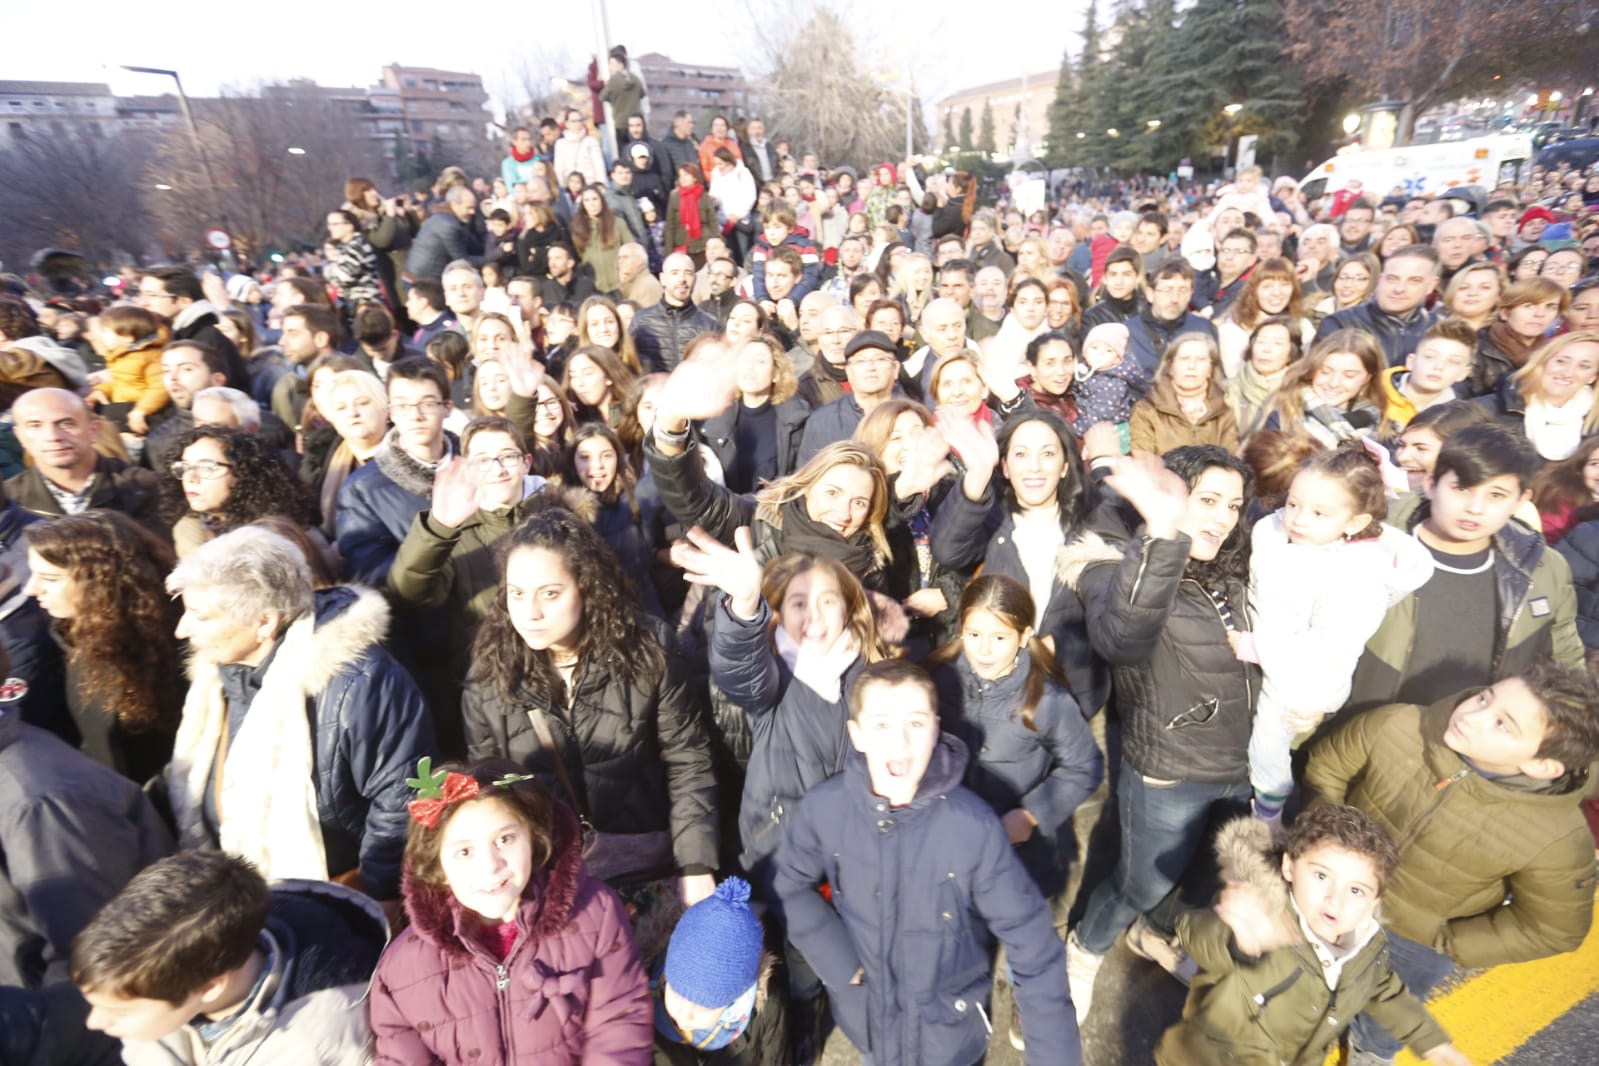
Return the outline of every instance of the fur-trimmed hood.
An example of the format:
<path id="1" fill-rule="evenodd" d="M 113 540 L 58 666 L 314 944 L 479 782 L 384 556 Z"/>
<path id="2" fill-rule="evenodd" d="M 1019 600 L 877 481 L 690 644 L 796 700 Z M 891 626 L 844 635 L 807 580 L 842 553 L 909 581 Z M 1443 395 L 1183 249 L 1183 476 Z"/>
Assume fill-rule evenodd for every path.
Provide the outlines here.
<path id="1" fill-rule="evenodd" d="M 1234 819 L 1223 826 L 1218 833 L 1215 848 L 1223 881 L 1248 884 L 1265 892 L 1286 910 L 1289 904 L 1287 884 L 1281 873 L 1280 861 L 1281 851 L 1274 843 L 1270 827 L 1260 819 L 1246 816 Z"/>
<path id="2" fill-rule="evenodd" d="M 399 428 L 390 428 L 372 459 L 379 470 L 398 486 L 425 499 L 431 498 L 437 465 L 429 466 L 412 457 L 399 443 Z M 441 463 L 460 452 L 458 439 L 452 432 L 444 431 L 445 452 L 441 459 Z"/>
<path id="3" fill-rule="evenodd" d="M 339 671 L 368 649 L 381 643 L 387 636 L 391 618 L 391 609 L 385 597 L 375 590 L 361 586 L 336 586 L 315 591 L 313 597 L 315 651 L 314 658 L 298 667 L 306 672 L 305 686 L 307 693 L 313 696 L 321 692 Z M 193 682 L 204 670 L 216 668 L 191 657 L 186 673 Z"/>
<path id="4" fill-rule="evenodd" d="M 562 803 L 552 800 L 554 848 L 550 862 L 530 878 L 523 894 L 523 902 L 517 916 L 518 941 L 536 942 L 559 932 L 569 922 L 583 869 L 581 835 L 577 817 Z M 401 890 L 406 912 L 418 936 L 436 946 L 444 955 L 462 959 L 475 954 L 462 927 L 467 913 L 447 888 L 435 888 L 415 878 L 408 863 L 402 878 Z"/>
<path id="5" fill-rule="evenodd" d="M 1118 545 L 1106 540 L 1097 533 L 1086 530 L 1066 541 L 1057 554 L 1055 572 L 1061 583 L 1075 591 L 1080 590 L 1080 584 L 1083 573 L 1091 566 L 1098 563 L 1120 561 L 1123 556 L 1123 549 Z"/>

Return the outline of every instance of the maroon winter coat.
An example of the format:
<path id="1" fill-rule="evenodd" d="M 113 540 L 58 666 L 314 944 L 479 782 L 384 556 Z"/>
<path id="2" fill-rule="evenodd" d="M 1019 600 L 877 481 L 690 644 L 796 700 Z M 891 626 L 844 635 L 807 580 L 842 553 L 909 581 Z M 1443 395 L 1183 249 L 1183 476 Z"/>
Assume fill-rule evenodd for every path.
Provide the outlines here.
<path id="1" fill-rule="evenodd" d="M 436 891 L 406 876 L 402 889 L 411 925 L 394 941 L 378 963 L 370 995 L 371 1023 L 376 1036 L 375 1059 L 378 1064 L 460 1064 L 464 1066 L 557 1066 L 580 1063 L 649 1066 L 652 1056 L 652 1001 L 627 914 L 614 891 L 585 873 L 574 818 L 559 804 L 555 859 L 531 878 L 518 919 L 519 935 L 503 966 L 462 930 L 467 914 L 448 891 Z"/>

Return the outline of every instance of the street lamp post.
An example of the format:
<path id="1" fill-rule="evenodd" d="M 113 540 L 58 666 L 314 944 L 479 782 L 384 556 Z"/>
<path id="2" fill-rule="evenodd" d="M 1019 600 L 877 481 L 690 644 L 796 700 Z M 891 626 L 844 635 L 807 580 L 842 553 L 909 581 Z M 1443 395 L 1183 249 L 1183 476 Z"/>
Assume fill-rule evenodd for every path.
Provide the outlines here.
<path id="1" fill-rule="evenodd" d="M 193 141 L 209 190 L 213 208 L 224 229 L 232 231 L 221 202 L 220 191 L 213 172 L 188 99 L 183 89 L 179 73 L 175 70 L 129 65 L 122 65 L 122 69 L 131 72 L 158 76 L 169 77 L 174 81 L 181 111 Z"/>

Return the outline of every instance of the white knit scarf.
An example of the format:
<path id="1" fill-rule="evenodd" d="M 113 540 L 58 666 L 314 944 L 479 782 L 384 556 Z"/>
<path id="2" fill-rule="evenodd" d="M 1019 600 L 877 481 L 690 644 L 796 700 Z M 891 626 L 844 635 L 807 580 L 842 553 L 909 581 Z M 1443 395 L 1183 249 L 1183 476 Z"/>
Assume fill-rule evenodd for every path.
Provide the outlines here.
<path id="1" fill-rule="evenodd" d="M 1581 388 L 1563 407 L 1553 407 L 1536 398 L 1526 401 L 1524 417 L 1525 434 L 1543 458 L 1552 461 L 1560 461 L 1570 457 L 1581 443 L 1585 419 L 1594 403 L 1594 391 L 1592 387 Z"/>
<path id="2" fill-rule="evenodd" d="M 315 790 L 314 752 L 307 713 L 305 679 L 313 656 L 315 617 L 309 613 L 289 627 L 224 759 L 219 810 L 221 850 L 250 859 L 268 879 L 294 878 L 325 880 L 329 877 Z M 227 711 L 218 669 L 214 664 L 200 663 L 190 687 L 167 775 L 173 810 L 186 848 L 205 845 L 203 806 Z"/>

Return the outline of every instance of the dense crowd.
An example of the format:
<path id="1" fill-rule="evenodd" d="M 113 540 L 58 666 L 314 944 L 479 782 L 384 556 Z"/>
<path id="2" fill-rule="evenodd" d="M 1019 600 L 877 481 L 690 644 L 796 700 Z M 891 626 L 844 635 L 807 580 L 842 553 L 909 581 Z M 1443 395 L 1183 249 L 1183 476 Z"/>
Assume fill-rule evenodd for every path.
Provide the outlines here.
<path id="1" fill-rule="evenodd" d="M 1154 1017 L 1160 1064 L 1317 1062 L 1340 1041 L 1356 1066 L 1390 1062 L 1403 1044 L 1436 1063 L 1468 1062 L 1424 1006 L 1448 974 L 1572 951 L 1591 925 L 1595 838 L 1584 819 L 1599 722 L 1587 654 L 1599 641 L 1599 170 L 1533 169 L 1488 190 L 1314 198 L 1248 167 L 1223 184 L 1065 182 L 1030 216 L 926 160 L 828 169 L 761 125 L 675 114 L 652 136 L 636 71 L 621 48 L 590 79 L 596 105 L 515 130 L 499 174 L 446 173 L 411 196 L 351 178 L 319 251 L 270 268 L 173 265 L 128 272 L 122 290 L 60 298 L 8 277 L 0 311 L 4 683 L 0 702 L 0 1061 L 22 1063 L 814 1063 L 834 1026 L 875 1066 L 979 1062 L 997 1027 L 1033 1062 L 1079 1063 L 1099 966 L 1119 940 L 1191 987 L 1182 1018 Z M 1116 863 L 1077 887 L 1089 800 L 1101 791 Z M 989 1012 L 995 980 L 1012 988 L 1008 1019 Z"/>

